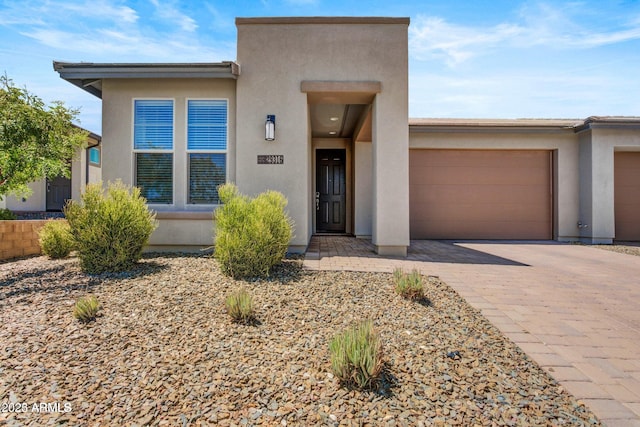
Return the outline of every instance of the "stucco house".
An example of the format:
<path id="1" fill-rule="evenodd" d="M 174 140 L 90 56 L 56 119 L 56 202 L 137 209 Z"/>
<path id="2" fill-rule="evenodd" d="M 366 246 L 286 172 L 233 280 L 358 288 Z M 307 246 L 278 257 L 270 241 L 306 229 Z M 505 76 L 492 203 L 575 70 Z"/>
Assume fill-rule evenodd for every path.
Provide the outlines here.
<path id="1" fill-rule="evenodd" d="M 316 233 L 343 233 L 371 239 L 379 254 L 405 256 L 410 239 L 542 239 L 610 244 L 615 239 L 640 241 L 640 117 L 593 117 L 577 120 L 506 120 L 408 119 L 408 18 L 330 17 L 298 18 L 237 18 L 237 60 L 218 63 L 139 64 L 54 62 L 54 68 L 62 78 L 103 99 L 103 180 L 122 179 L 125 183 L 140 186 L 161 223 L 149 242 L 155 247 L 207 246 L 212 243 L 211 213 L 218 204 L 216 185 L 234 181 L 242 192 L 252 195 L 271 188 L 285 193 L 296 228 L 290 249 L 302 252 Z"/>
<path id="2" fill-rule="evenodd" d="M 56 212 L 61 211 L 67 200 L 79 200 L 87 184 L 101 181 L 101 136 L 90 132 L 87 137 L 87 146 L 77 150 L 71 162 L 71 178 L 59 177 L 41 180 L 28 184 L 33 193 L 27 198 L 8 196 L 4 200 L 6 208 L 19 212 Z"/>

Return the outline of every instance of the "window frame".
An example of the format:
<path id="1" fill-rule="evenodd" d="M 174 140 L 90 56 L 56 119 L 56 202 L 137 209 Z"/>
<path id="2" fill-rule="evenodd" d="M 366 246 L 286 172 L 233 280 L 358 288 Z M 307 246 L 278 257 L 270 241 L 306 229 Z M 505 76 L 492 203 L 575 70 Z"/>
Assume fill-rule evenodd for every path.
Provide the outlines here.
<path id="1" fill-rule="evenodd" d="M 230 106 L 229 98 L 209 97 L 187 97 L 185 100 L 185 151 L 186 155 L 185 162 L 186 169 L 185 192 L 185 205 L 191 207 L 213 207 L 220 206 L 222 203 L 190 203 L 190 154 L 225 154 L 225 174 L 224 183 L 229 182 L 229 104 Z M 189 149 L 189 101 L 224 101 L 226 105 L 225 140 L 225 149 Z"/>
<path id="2" fill-rule="evenodd" d="M 137 154 L 171 154 L 172 158 L 172 170 L 171 183 L 172 189 L 171 194 L 172 199 L 171 203 L 155 203 L 147 201 L 147 205 L 157 207 L 175 207 L 176 203 L 176 187 L 175 183 L 176 177 L 176 99 L 166 97 L 138 97 L 132 98 L 131 107 L 131 144 L 133 156 L 132 157 L 132 177 L 133 185 L 137 187 Z M 135 127 L 136 115 L 135 107 L 137 101 L 171 101 L 172 105 L 172 149 L 135 149 Z"/>

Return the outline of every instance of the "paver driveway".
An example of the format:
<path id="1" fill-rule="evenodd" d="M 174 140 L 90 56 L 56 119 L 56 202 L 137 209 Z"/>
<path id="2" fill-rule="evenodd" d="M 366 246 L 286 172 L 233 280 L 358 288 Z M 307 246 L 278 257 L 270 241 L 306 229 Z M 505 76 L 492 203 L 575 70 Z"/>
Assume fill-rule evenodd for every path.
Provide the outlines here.
<path id="1" fill-rule="evenodd" d="M 640 426 L 640 257 L 612 252 L 586 246 L 546 242 L 462 242 L 412 241 L 408 257 L 402 259 L 386 258 L 375 255 L 371 243 L 362 239 L 335 237 L 313 237 L 305 259 L 305 267 L 313 269 L 372 271 L 391 271 L 398 266 L 406 269 L 417 268 L 426 274 L 439 276 L 482 312 L 487 318 L 575 396 L 583 401 L 609 426 Z"/>

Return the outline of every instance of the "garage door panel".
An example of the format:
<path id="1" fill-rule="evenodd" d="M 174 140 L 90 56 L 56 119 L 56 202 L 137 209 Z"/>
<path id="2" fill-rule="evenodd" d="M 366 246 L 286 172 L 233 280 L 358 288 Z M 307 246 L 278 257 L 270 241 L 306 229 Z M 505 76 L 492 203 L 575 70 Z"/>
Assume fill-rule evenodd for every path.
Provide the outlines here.
<path id="1" fill-rule="evenodd" d="M 507 158 L 511 162 L 522 164 L 523 162 L 545 168 L 546 161 L 539 156 L 540 151 L 536 150 L 531 151 L 503 150 L 411 150 L 413 153 L 410 159 L 410 166 L 441 166 L 443 163 L 452 167 L 476 167 L 481 164 L 485 168 L 509 168 L 514 166 L 509 163 L 503 161 Z M 425 152 L 439 152 L 435 157 Z"/>
<path id="2" fill-rule="evenodd" d="M 547 232 L 550 225 L 548 222 L 535 222 L 525 223 L 521 221 L 517 222 L 504 221 L 500 222 L 492 221 L 488 222 L 480 221 L 470 221 L 462 223 L 457 221 L 418 221 L 411 223 L 412 229 L 414 227 L 421 231 L 412 236 L 413 239 L 519 239 L 531 239 L 531 234 L 537 234 L 541 235 Z"/>
<path id="3" fill-rule="evenodd" d="M 480 167 L 476 166 L 472 167 L 465 167 L 459 166 L 451 167 L 440 165 L 439 166 L 415 168 L 410 178 L 414 177 L 421 182 L 427 182 L 434 185 L 485 185 L 489 184 L 502 185 L 540 185 L 546 182 L 545 173 L 548 169 L 548 164 L 546 168 L 516 167 L 500 168 Z"/>
<path id="4" fill-rule="evenodd" d="M 433 221 L 445 221 L 449 220 L 458 222 L 475 221 L 489 222 L 494 221 L 536 221 L 547 222 L 548 218 L 540 218 L 535 208 L 529 205 L 515 204 L 490 204 L 484 203 L 468 204 L 464 203 L 440 204 L 435 210 L 432 203 L 421 204 L 415 206 L 420 218 L 424 218 Z"/>
<path id="5" fill-rule="evenodd" d="M 614 155 L 614 199 L 615 221 L 615 237 L 617 240 L 640 241 L 640 153 L 636 152 L 616 152 Z"/>
<path id="6" fill-rule="evenodd" d="M 535 187 L 529 186 L 518 186 L 486 185 L 479 189 L 477 185 L 461 186 L 435 185 L 431 186 L 411 186 L 410 190 L 415 197 L 410 203 L 422 204 L 426 203 L 433 204 L 457 204 L 462 202 L 468 204 L 475 205 L 487 203 L 492 204 L 504 203 L 504 193 L 510 194 L 508 200 L 510 204 L 530 205 L 535 211 L 535 206 L 540 203 L 545 203 L 548 194 L 540 194 L 534 195 Z"/>
<path id="7" fill-rule="evenodd" d="M 411 238 L 516 239 L 550 239 L 552 234 L 551 211 L 551 188 L 550 151 L 416 150 L 410 150 L 410 166 Z"/>

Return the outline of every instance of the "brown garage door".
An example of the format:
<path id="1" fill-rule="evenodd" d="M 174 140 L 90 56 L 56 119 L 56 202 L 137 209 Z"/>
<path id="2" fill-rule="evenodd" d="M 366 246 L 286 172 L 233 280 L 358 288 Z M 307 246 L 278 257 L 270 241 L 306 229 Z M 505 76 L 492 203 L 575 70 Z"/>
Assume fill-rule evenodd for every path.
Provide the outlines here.
<path id="1" fill-rule="evenodd" d="M 636 152 L 616 152 L 614 155 L 614 193 L 615 225 L 615 240 L 640 241 L 640 153 Z"/>
<path id="2" fill-rule="evenodd" d="M 552 239 L 551 151 L 473 150 L 410 150 L 410 217 L 411 237 L 416 239 Z"/>

